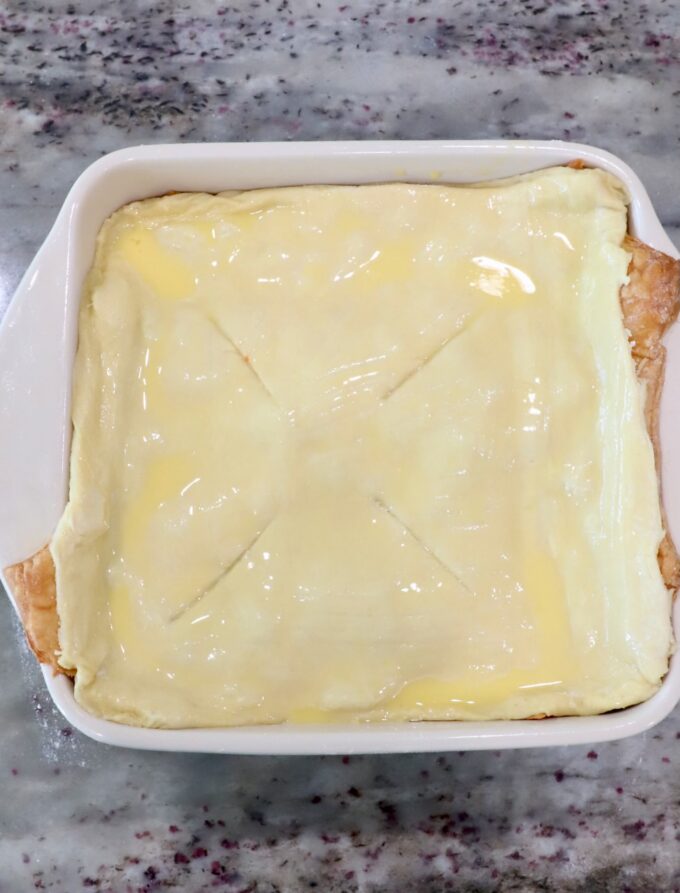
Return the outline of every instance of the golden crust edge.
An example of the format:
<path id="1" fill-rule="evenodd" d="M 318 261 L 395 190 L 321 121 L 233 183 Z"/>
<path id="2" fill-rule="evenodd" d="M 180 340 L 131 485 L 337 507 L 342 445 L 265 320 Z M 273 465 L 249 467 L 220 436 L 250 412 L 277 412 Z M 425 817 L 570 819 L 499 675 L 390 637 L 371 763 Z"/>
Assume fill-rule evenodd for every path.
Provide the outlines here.
<path id="1" fill-rule="evenodd" d="M 680 262 L 627 235 L 622 246 L 633 255 L 628 268 L 629 281 L 621 289 L 621 303 L 624 325 L 628 333 L 638 379 L 645 387 L 645 417 L 647 429 L 653 447 L 659 487 L 659 498 L 664 534 L 658 553 L 659 567 L 666 587 L 674 593 L 680 586 L 680 557 L 667 529 L 661 481 L 661 461 L 659 425 L 660 402 L 664 379 L 666 352 L 661 341 L 666 330 L 677 317 L 680 309 Z M 5 569 L 4 573 L 15 600 L 29 646 L 40 662 L 51 666 L 55 674 L 75 676 L 75 670 L 67 670 L 59 664 L 59 622 L 56 598 L 56 570 L 49 546 L 45 546 L 32 556 Z M 547 719 L 547 714 L 534 714 L 527 719 Z M 575 162 L 568 166 L 578 169 L 585 165 Z"/>
<path id="2" fill-rule="evenodd" d="M 629 280 L 621 289 L 621 304 L 624 324 L 628 332 L 630 345 L 638 379 L 645 387 L 645 417 L 648 433 L 653 446 L 664 535 L 658 551 L 659 565 L 666 587 L 674 593 L 680 585 L 680 557 L 669 533 L 664 504 L 661 471 L 661 451 L 659 425 L 660 405 L 665 373 L 666 351 L 661 341 L 669 326 L 676 320 L 680 307 L 680 262 L 652 248 L 629 234 L 624 240 L 623 247 L 632 254 L 628 272 Z"/>
<path id="3" fill-rule="evenodd" d="M 59 620 L 56 599 L 56 571 L 53 559 L 47 545 L 27 559 L 4 569 L 4 574 L 13 595 L 29 646 L 40 662 L 51 666 L 55 674 L 74 675 L 76 671 L 66 671 L 58 662 L 59 651 Z"/>

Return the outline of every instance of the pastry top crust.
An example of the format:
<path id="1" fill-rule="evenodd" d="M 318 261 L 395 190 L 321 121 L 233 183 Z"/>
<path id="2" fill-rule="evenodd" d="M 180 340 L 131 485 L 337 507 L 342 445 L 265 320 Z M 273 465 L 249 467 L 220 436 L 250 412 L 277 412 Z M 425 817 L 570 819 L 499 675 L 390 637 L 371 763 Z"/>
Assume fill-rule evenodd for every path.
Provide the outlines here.
<path id="1" fill-rule="evenodd" d="M 629 268 L 629 281 L 621 290 L 621 304 L 624 324 L 628 332 L 638 379 L 644 384 L 646 392 L 645 409 L 647 427 L 654 449 L 657 471 L 660 466 L 658 419 L 665 361 L 665 350 L 661 342 L 664 332 L 677 316 L 680 305 L 680 262 L 651 248 L 633 237 L 627 236 L 623 246 L 632 256 Z M 5 574 L 16 601 L 29 644 L 40 661 L 50 665 L 56 673 L 73 674 L 59 666 L 59 623 L 56 600 L 55 566 L 47 545 L 33 556 L 6 569 Z M 680 558 L 667 532 L 658 550 L 659 567 L 666 585 L 671 591 L 680 586 Z"/>

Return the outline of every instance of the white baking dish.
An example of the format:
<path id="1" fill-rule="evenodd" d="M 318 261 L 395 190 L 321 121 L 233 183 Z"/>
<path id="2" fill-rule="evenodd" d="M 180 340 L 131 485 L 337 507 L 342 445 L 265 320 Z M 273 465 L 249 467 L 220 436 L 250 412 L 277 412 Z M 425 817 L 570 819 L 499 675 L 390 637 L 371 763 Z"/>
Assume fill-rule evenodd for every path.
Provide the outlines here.
<path id="1" fill-rule="evenodd" d="M 358 183 L 399 180 L 468 182 L 514 175 L 578 158 L 616 174 L 627 186 L 631 197 L 631 232 L 661 251 L 678 255 L 659 223 L 645 190 L 636 175 L 616 157 L 591 147 L 560 142 L 446 141 L 441 142 L 281 143 L 146 146 L 115 152 L 96 162 L 81 175 L 68 195 L 52 229 L 19 286 L 0 329 L 0 417 L 4 434 L 0 448 L 0 568 L 23 559 L 48 542 L 65 505 L 68 474 L 71 378 L 81 289 L 101 224 L 112 211 L 130 201 L 171 191 L 208 191 L 312 183 Z M 276 754 L 435 751 L 588 743 L 632 735 L 654 725 L 670 712 L 680 697 L 680 660 L 676 657 L 659 692 L 644 704 L 606 715 L 529 721 L 397 723 L 319 726 L 267 726 L 227 729 L 158 730 L 130 727 L 92 717 L 75 702 L 71 682 L 43 667 L 48 690 L 64 716 L 86 735 L 109 744 L 159 750 Z M 661 417 L 665 498 L 671 531 L 680 539 L 680 415 L 669 410 L 680 398 L 680 325 L 667 338 L 669 361 Z M 680 631 L 680 607 L 675 604 L 675 629 Z"/>

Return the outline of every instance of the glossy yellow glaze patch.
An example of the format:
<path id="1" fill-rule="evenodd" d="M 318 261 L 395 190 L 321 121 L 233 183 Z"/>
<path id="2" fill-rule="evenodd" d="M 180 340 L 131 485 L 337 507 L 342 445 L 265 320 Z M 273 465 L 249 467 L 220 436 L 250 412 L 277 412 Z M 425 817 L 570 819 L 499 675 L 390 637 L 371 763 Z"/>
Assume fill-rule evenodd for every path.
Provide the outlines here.
<path id="1" fill-rule="evenodd" d="M 155 293 L 163 299 L 176 300 L 188 297 L 194 291 L 194 281 L 190 266 L 162 246 L 156 232 L 143 226 L 138 225 L 126 229 L 119 235 L 116 247 L 122 259 L 134 273 L 138 274 Z"/>
<path id="2" fill-rule="evenodd" d="M 132 557 L 144 552 L 149 540 L 151 522 L 157 517 L 159 512 L 169 501 L 173 500 L 192 484 L 192 465 L 185 455 L 162 454 L 145 469 L 145 475 L 138 492 L 122 514 L 121 523 L 122 532 L 121 547 L 123 553 Z"/>
<path id="3" fill-rule="evenodd" d="M 618 182 L 603 172 L 554 169 L 506 182 L 465 188 L 440 184 L 276 189 L 218 196 L 178 195 L 127 205 L 104 225 L 81 318 L 70 501 L 51 545 L 57 568 L 63 663 L 77 668 L 76 697 L 88 710 L 122 722 L 171 727 L 257 723 L 516 718 L 538 714 L 586 714 L 626 706 L 653 694 L 665 672 L 671 640 L 668 599 L 655 558 L 662 531 L 653 458 L 618 301 L 629 257 L 620 247 L 626 226 L 626 199 Z"/>

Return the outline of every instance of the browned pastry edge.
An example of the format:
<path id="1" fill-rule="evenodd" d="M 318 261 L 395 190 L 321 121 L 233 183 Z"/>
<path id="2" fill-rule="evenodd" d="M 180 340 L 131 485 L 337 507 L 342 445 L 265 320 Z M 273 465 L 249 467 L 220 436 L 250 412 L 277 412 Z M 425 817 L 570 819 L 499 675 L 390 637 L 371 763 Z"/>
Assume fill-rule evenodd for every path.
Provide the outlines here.
<path id="1" fill-rule="evenodd" d="M 664 375 L 666 353 L 661 341 L 664 333 L 677 316 L 680 308 L 680 262 L 650 247 L 631 236 L 626 236 L 623 247 L 632 254 L 628 270 L 629 282 L 621 288 L 621 304 L 624 324 L 627 331 L 638 378 L 645 386 L 645 415 L 647 428 L 653 445 L 658 478 L 660 483 L 661 462 L 659 438 L 659 408 Z M 45 546 L 33 556 L 5 569 L 5 575 L 14 596 L 30 647 L 41 662 L 51 665 L 55 673 L 74 675 L 76 671 L 67 671 L 59 665 L 59 624 L 56 600 L 55 566 L 49 548 Z M 658 558 L 661 574 L 668 589 L 675 591 L 680 585 L 680 559 L 666 528 L 666 520 L 660 488 L 660 502 L 665 535 L 659 547 Z M 587 166 L 577 159 L 568 166 L 578 169 Z M 545 714 L 537 714 L 529 719 L 545 719 Z"/>
<path id="2" fill-rule="evenodd" d="M 668 532 L 661 487 L 661 462 L 659 428 L 660 401 L 664 378 L 666 352 L 662 342 L 663 335 L 678 315 L 680 307 L 680 262 L 650 247 L 632 236 L 626 236 L 623 247 L 633 255 L 628 269 L 629 281 L 621 288 L 621 302 L 624 324 L 627 329 L 638 380 L 645 385 L 645 414 L 647 427 L 653 446 L 658 480 L 664 535 L 658 554 L 659 565 L 666 587 L 675 591 L 680 585 L 680 558 Z"/>
<path id="3" fill-rule="evenodd" d="M 17 605 L 29 645 L 40 662 L 52 666 L 55 673 L 74 675 L 74 671 L 66 671 L 58 664 L 59 644 L 59 623 L 56 600 L 56 579 L 54 563 L 48 547 L 46 546 L 31 557 L 5 569 L 4 573 Z"/>

